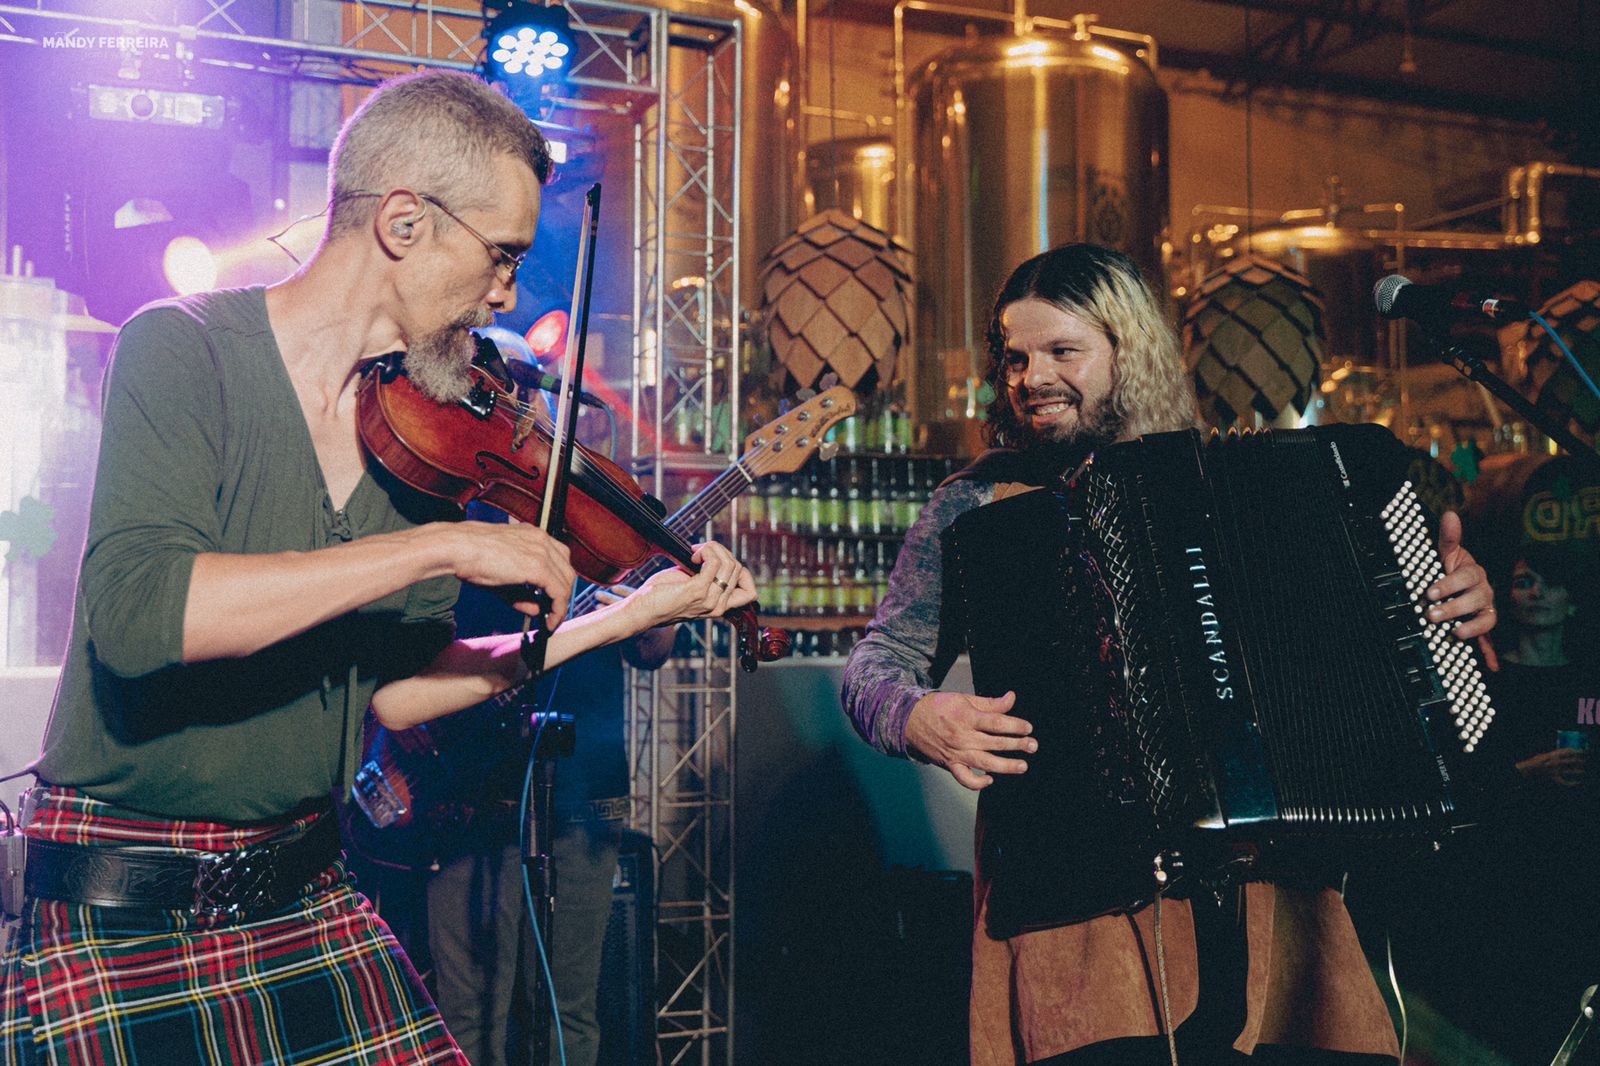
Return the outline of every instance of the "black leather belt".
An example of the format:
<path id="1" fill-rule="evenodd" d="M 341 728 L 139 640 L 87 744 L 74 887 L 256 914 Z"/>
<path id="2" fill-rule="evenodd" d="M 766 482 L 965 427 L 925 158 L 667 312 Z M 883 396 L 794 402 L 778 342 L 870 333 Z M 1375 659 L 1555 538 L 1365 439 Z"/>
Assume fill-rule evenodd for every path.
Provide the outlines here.
<path id="1" fill-rule="evenodd" d="M 24 892 L 27 897 L 98 906 L 186 911 L 204 918 L 248 917 L 280 910 L 296 900 L 304 887 L 340 858 L 341 848 L 336 819 L 331 814 L 321 817 L 310 829 L 292 840 L 222 852 L 179 855 L 144 852 L 136 848 L 88 846 L 36 839 L 27 840 Z"/>

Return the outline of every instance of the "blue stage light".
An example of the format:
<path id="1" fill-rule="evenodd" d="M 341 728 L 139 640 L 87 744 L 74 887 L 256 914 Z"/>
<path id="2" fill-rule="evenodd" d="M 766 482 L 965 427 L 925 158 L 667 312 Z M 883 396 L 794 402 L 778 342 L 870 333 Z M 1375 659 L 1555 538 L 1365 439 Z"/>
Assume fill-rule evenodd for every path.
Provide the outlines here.
<path id="1" fill-rule="evenodd" d="M 516 2 L 507 7 L 491 21 L 486 31 L 485 74 L 489 80 L 502 82 L 513 88 L 532 82 L 546 83 L 565 79 L 575 57 L 575 41 L 569 25 L 566 9 L 561 5 L 545 6 Z"/>

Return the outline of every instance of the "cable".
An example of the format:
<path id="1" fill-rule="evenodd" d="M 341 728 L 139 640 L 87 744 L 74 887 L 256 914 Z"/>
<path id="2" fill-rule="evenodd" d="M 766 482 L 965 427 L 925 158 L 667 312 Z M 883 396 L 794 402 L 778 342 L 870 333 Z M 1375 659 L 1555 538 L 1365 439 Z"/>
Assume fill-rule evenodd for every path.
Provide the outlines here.
<path id="1" fill-rule="evenodd" d="M 551 1006 L 551 1017 L 560 1066 L 567 1066 L 563 1030 L 561 1024 L 558 999 L 542 933 L 539 927 L 527 866 L 524 862 L 521 871 L 524 900 L 533 930 L 536 950 Z M 519 841 L 522 854 L 527 855 L 527 842 L 525 836 L 533 770 L 536 760 L 530 756 L 524 778 L 519 815 Z M 552 705 L 559 685 L 560 673 L 558 668 L 546 704 Z M 537 753 L 545 719 L 540 718 L 533 742 L 533 752 Z"/>
<path id="2" fill-rule="evenodd" d="M 1595 396 L 1600 400 L 1600 389 L 1578 361 L 1557 331 L 1537 312 L 1530 311 L 1528 316 L 1537 321 L 1557 344 L 1581 379 Z"/>
<path id="3" fill-rule="evenodd" d="M 1246 252 L 1253 254 L 1254 218 L 1253 173 L 1253 98 L 1254 84 L 1247 75 L 1245 93 L 1245 116 L 1244 135 L 1245 139 L 1246 231 Z M 1249 71 L 1253 47 L 1251 9 L 1248 3 L 1244 9 L 1244 69 Z"/>
<path id="4" fill-rule="evenodd" d="M 1404 1066 L 1408 1041 L 1408 1016 L 1395 968 L 1392 947 L 1392 938 L 1386 930 L 1385 937 L 1387 967 L 1390 983 L 1394 992 L 1400 1020 L 1400 1045 L 1399 1066 Z"/>
<path id="5" fill-rule="evenodd" d="M 611 459 L 615 462 L 617 449 L 620 445 L 619 429 L 615 413 L 609 405 L 602 408 L 608 421 L 610 437 L 607 451 Z"/>
<path id="6" fill-rule="evenodd" d="M 1154 919 L 1158 975 L 1159 979 L 1162 1017 L 1162 1024 L 1166 1037 L 1172 1066 L 1179 1066 L 1178 1053 L 1170 1014 L 1170 997 L 1167 976 L 1164 943 L 1162 932 L 1162 903 L 1165 892 L 1157 891 L 1154 903 Z"/>

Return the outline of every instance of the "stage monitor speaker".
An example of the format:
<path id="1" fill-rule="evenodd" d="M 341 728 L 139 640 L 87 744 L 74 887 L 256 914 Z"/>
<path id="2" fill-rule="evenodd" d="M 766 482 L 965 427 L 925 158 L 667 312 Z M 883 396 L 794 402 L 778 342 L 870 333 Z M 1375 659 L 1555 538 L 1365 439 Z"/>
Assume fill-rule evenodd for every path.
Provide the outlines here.
<path id="1" fill-rule="evenodd" d="M 598 1060 L 599 1066 L 653 1066 L 656 1062 L 655 1039 L 656 990 L 654 969 L 656 912 L 653 845 L 647 834 L 630 830 L 624 832 L 614 886 L 612 908 L 605 935 L 597 1007 L 601 1037 Z"/>

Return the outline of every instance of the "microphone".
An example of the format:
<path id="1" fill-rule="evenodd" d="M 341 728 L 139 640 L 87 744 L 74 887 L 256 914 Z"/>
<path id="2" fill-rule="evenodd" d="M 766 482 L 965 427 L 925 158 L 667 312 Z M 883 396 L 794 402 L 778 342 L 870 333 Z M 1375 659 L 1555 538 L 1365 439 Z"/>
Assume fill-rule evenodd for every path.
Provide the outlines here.
<path id="1" fill-rule="evenodd" d="M 562 379 L 520 359 L 506 359 L 505 364 L 513 381 L 520 385 L 547 392 L 560 394 L 564 387 Z M 605 409 L 608 405 L 597 396 L 580 389 L 576 398 L 582 404 L 597 408 Z"/>
<path id="2" fill-rule="evenodd" d="M 545 372 L 532 362 L 532 352 L 526 340 L 512 331 L 496 325 L 471 331 L 477 351 L 474 363 L 487 368 L 505 386 L 507 377 L 513 383 L 542 391 L 559 394 L 563 388 L 562 379 Z M 579 389 L 578 400 L 581 404 L 607 410 L 609 405 L 589 392 Z M 498 368 L 503 368 L 506 373 L 500 374 Z M 507 351 L 514 354 L 508 358 Z"/>
<path id="3" fill-rule="evenodd" d="M 1385 319 L 1410 319 L 1423 325 L 1434 327 L 1442 325 L 1452 319 L 1481 316 L 1501 323 L 1528 317 L 1533 309 L 1521 301 L 1495 297 L 1447 286 L 1415 284 L 1402 275 L 1391 275 L 1382 279 L 1375 285 L 1373 295 L 1377 311 Z"/>

